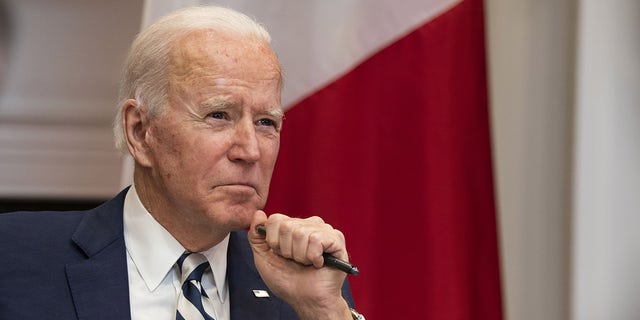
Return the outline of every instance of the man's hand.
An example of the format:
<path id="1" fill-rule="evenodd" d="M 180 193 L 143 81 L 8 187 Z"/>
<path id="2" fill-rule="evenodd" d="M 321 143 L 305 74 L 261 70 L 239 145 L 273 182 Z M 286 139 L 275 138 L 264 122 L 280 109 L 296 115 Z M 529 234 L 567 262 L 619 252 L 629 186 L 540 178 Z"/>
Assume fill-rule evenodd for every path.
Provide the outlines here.
<path id="1" fill-rule="evenodd" d="M 352 319 L 346 302 L 341 295 L 341 290 L 346 274 L 333 268 L 323 267 L 323 251 L 332 254 L 338 258 L 348 261 L 344 235 L 340 231 L 335 229 L 318 217 L 312 217 L 305 219 L 291 218 L 281 214 L 273 214 L 268 219 L 264 212 L 259 210 L 254 215 L 249 234 L 249 241 L 253 249 L 255 264 L 264 281 L 273 292 L 292 306 L 302 319 Z M 261 224 L 266 226 L 267 234 L 265 238 L 256 231 L 256 226 Z"/>

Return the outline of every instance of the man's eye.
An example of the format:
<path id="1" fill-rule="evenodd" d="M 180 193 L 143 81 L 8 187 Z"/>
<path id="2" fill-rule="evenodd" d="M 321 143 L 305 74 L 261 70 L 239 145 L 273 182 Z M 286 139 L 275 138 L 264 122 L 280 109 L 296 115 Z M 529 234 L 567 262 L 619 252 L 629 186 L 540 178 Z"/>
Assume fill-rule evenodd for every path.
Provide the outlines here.
<path id="1" fill-rule="evenodd" d="M 258 119 L 258 124 L 262 126 L 271 126 L 275 127 L 276 125 L 275 121 L 274 121 L 270 119 L 260 119 L 259 121 Z"/>
<path id="2" fill-rule="evenodd" d="M 224 119 L 226 118 L 226 114 L 223 112 L 213 112 L 209 114 L 206 116 L 216 119 Z"/>

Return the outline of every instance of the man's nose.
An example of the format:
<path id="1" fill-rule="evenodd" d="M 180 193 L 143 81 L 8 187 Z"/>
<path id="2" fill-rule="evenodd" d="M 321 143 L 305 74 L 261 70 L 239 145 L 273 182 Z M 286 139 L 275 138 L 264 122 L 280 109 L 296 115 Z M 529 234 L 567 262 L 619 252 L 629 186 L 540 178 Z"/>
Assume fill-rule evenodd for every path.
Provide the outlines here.
<path id="1" fill-rule="evenodd" d="M 242 121 L 237 123 L 234 129 L 233 136 L 233 142 L 228 154 L 229 159 L 232 161 L 240 161 L 248 163 L 252 163 L 258 161 L 260 154 L 259 144 L 255 126 L 252 121 Z"/>

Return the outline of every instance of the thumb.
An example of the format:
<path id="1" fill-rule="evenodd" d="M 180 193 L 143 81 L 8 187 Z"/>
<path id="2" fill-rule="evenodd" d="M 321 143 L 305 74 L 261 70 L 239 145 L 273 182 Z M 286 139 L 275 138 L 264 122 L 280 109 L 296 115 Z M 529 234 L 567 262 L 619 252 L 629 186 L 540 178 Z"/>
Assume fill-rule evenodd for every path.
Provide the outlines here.
<path id="1" fill-rule="evenodd" d="M 248 234 L 248 239 L 254 252 L 254 253 L 268 251 L 269 247 L 266 241 L 266 237 L 258 233 L 256 229 L 258 225 L 264 225 L 267 220 L 267 216 L 265 212 L 261 210 L 257 210 L 254 214 Z"/>

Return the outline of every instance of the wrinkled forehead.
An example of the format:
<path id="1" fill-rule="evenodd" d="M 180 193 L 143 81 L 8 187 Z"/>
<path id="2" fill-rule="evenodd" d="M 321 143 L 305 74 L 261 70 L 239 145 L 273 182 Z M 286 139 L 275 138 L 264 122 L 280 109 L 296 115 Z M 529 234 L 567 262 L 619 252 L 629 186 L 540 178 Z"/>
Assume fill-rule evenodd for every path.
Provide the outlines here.
<path id="1" fill-rule="evenodd" d="M 265 41 L 252 36 L 242 35 L 209 30 L 199 30 L 187 34 L 174 41 L 171 51 L 170 62 L 171 74 L 174 81 L 189 76 L 196 76 L 202 73 L 209 73 L 233 76 L 258 76 L 267 79 L 277 78 L 281 80 L 281 68 L 276 56 L 269 44 Z"/>

